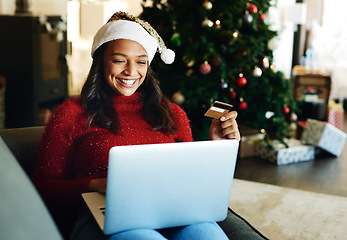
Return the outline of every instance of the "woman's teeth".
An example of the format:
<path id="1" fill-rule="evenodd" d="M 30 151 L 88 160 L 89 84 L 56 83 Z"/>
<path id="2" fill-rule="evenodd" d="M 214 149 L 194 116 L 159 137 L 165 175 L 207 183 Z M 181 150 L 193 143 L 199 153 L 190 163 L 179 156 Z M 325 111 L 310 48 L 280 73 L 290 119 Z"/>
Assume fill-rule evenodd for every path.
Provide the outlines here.
<path id="1" fill-rule="evenodd" d="M 134 80 L 118 79 L 123 83 L 124 83 L 128 85 L 130 85 L 134 84 L 136 80 L 132 79 Z"/>

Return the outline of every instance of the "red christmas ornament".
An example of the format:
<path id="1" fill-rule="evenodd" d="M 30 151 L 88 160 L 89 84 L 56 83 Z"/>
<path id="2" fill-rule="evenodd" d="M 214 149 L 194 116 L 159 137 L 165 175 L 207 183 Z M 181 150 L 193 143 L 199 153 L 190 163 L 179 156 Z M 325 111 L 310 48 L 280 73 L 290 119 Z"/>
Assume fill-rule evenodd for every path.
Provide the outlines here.
<path id="1" fill-rule="evenodd" d="M 282 108 L 282 111 L 285 116 L 286 115 L 290 113 L 290 111 L 289 107 L 285 106 Z"/>
<path id="2" fill-rule="evenodd" d="M 228 90 L 227 96 L 230 100 L 234 100 L 235 99 L 237 95 L 235 91 L 232 89 L 231 88 L 229 92 Z"/>
<path id="3" fill-rule="evenodd" d="M 211 65 L 206 61 L 204 63 L 200 65 L 199 70 L 201 73 L 202 74 L 204 74 L 205 75 L 210 73 L 211 69 Z"/>
<path id="4" fill-rule="evenodd" d="M 218 56 L 212 56 L 209 60 L 210 64 L 211 62 L 212 67 L 217 68 L 219 68 L 220 67 L 222 63 L 222 59 Z"/>
<path id="5" fill-rule="evenodd" d="M 241 110 L 245 110 L 247 107 L 247 103 L 245 101 L 241 101 L 238 105 L 238 109 Z"/>
<path id="6" fill-rule="evenodd" d="M 236 85 L 241 88 L 244 87 L 247 83 L 247 79 L 245 77 L 241 76 L 236 80 Z"/>
<path id="7" fill-rule="evenodd" d="M 249 5 L 249 10 L 248 8 L 249 12 L 253 13 L 257 13 L 258 11 L 258 9 L 256 5 L 252 4 Z"/>
<path id="8" fill-rule="evenodd" d="M 265 19 L 265 15 L 266 14 L 263 13 L 259 14 L 259 19 L 262 21 L 266 20 Z"/>

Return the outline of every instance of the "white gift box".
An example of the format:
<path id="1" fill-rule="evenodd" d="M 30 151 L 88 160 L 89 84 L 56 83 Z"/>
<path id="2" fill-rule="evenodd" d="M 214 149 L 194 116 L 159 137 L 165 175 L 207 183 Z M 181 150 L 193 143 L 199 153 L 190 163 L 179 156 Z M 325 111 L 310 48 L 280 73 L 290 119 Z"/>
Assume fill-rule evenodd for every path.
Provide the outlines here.
<path id="1" fill-rule="evenodd" d="M 336 156 L 340 155 L 343 149 L 347 136 L 347 134 L 330 124 L 325 122 L 312 119 L 307 119 L 306 127 L 305 127 L 300 141 L 304 144 L 311 144 L 321 148 Z"/>
<path id="2" fill-rule="evenodd" d="M 315 151 L 314 146 L 310 146 L 301 144 L 300 140 L 294 139 L 293 138 L 283 140 L 288 145 L 288 149 L 283 143 L 277 140 L 271 142 L 272 149 L 263 141 L 255 145 L 255 155 L 274 163 L 278 165 L 282 165 L 300 162 L 312 160 L 315 158 Z"/>

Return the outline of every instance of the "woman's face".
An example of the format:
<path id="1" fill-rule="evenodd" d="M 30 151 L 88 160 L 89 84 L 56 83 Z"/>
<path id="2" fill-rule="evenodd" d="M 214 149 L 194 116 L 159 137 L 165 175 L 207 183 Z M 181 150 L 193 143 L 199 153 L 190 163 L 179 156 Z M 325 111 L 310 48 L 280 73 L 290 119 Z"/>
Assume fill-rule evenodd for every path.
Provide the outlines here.
<path id="1" fill-rule="evenodd" d="M 147 73 L 148 67 L 148 58 L 147 53 L 141 45 L 136 42 L 129 40 L 119 39 L 114 41 L 108 42 L 105 47 L 103 56 L 104 70 L 104 75 L 107 82 L 117 93 L 125 96 L 129 96 L 136 92 L 136 91 L 144 81 Z"/>

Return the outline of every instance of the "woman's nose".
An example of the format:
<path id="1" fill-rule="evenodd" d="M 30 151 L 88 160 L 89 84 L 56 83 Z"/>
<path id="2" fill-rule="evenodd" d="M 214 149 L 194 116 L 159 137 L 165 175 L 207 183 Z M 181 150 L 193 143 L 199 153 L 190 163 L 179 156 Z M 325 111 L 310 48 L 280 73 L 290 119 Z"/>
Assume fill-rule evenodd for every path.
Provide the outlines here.
<path id="1" fill-rule="evenodd" d="M 124 71 L 127 75 L 131 75 L 136 72 L 136 68 L 134 64 L 130 62 L 126 65 L 126 67 Z"/>

